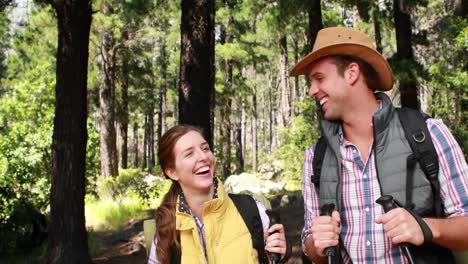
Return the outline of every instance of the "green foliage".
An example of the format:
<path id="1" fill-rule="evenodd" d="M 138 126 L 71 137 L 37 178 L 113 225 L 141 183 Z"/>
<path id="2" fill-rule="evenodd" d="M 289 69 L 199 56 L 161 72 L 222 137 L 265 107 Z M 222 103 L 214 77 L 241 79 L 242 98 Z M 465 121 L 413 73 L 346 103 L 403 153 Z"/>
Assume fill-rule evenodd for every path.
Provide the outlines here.
<path id="1" fill-rule="evenodd" d="M 468 65 L 466 61 L 466 53 L 468 49 L 468 19 L 464 18 L 459 18 L 445 17 L 442 22 L 446 25 L 442 34 L 442 41 L 444 48 L 441 53 L 441 58 L 436 59 L 434 63 L 430 66 L 428 71 L 430 76 L 429 83 L 432 89 L 433 96 L 429 106 L 428 111 L 431 115 L 442 120 L 450 129 L 460 145 L 466 157 L 468 148 L 468 127 L 467 123 L 468 109 L 468 85 L 466 81 L 468 77 Z"/>
<path id="2" fill-rule="evenodd" d="M 122 201 L 124 197 L 131 196 L 135 196 L 139 198 L 144 204 L 149 204 L 151 200 L 159 196 L 162 185 L 159 181 L 155 181 L 155 183 L 151 187 L 144 179 L 145 175 L 141 171 L 141 169 L 137 168 L 135 169 L 123 169 L 119 171 L 119 175 L 116 177 L 109 177 L 103 180 L 99 185 L 99 197 L 104 200 L 113 200 Z"/>
<path id="3" fill-rule="evenodd" d="M 54 51 L 56 40 L 56 30 L 47 9 L 33 11 L 25 28 L 14 35 L 11 48 L 14 52 L 6 60 L 8 68 L 5 76 L 2 80 L 3 88 L 0 99 L 0 227 L 0 236 L 4 238 L 1 242 L 14 241 L 22 234 L 14 228 L 19 224 L 11 217 L 14 212 L 24 210 L 29 203 L 41 211 L 45 211 L 49 198 L 51 167 L 50 162 L 51 158 L 50 149 L 53 123 L 54 103 L 55 67 Z M 2 250 L 12 250 L 16 245 L 1 243 Z"/>
<path id="4" fill-rule="evenodd" d="M 396 80 L 398 80 L 401 82 L 416 81 L 421 82 L 425 74 L 425 70 L 419 63 L 413 60 L 402 59 L 397 57 L 397 53 L 396 55 L 389 59 L 388 60 L 393 70 L 394 75 Z"/>
<path id="5" fill-rule="evenodd" d="M 100 159 L 99 146 L 100 142 L 99 133 L 93 127 L 92 121 L 88 118 L 87 128 L 88 134 L 87 146 L 86 157 L 86 177 L 87 181 L 86 186 L 86 193 L 89 194 L 97 195 L 96 190 L 97 182 L 99 174 L 100 168 L 100 162 L 99 157 Z"/>
<path id="6" fill-rule="evenodd" d="M 4 77 L 6 70 L 5 60 L 6 56 L 5 55 L 7 50 L 9 46 L 10 35 L 8 31 L 10 22 L 7 16 L 6 12 L 0 12 L 0 80 Z M 0 97 L 2 93 L 2 84 L 0 81 Z"/>
<path id="7" fill-rule="evenodd" d="M 314 116 L 316 107 L 312 100 L 308 100 L 302 103 L 297 103 L 297 105 L 301 110 L 301 114 L 293 118 L 288 127 L 279 131 L 279 134 L 281 145 L 272 156 L 272 160 L 281 160 L 283 163 L 283 171 L 281 177 L 282 179 L 287 181 L 290 186 L 297 188 L 300 186 L 300 182 L 302 178 L 302 168 L 304 155 L 304 151 L 314 143 L 318 138 L 318 132 Z"/>

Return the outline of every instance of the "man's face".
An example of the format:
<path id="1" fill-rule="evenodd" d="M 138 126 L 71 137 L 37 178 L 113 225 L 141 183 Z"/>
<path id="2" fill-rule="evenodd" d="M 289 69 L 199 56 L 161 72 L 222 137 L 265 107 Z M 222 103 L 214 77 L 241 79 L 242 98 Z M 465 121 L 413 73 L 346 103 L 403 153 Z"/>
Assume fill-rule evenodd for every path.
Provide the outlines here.
<path id="1" fill-rule="evenodd" d="M 309 91 L 309 95 L 317 100 L 322 108 L 324 114 L 324 118 L 328 120 L 338 120 L 342 119 L 343 114 L 346 109 L 345 108 L 346 102 L 350 95 L 345 78 L 339 74 L 338 70 L 332 59 L 328 58 L 324 58 L 312 64 L 309 71 L 309 79 L 311 83 Z"/>

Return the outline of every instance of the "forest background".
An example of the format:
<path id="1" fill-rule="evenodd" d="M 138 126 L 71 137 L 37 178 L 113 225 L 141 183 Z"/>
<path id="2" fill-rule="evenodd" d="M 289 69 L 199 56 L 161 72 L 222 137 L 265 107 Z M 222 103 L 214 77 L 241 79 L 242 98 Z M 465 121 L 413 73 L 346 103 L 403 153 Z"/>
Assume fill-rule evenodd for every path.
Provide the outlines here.
<path id="1" fill-rule="evenodd" d="M 0 238 L 0 254 L 15 254 L 35 247 L 45 240 L 37 235 L 42 217 L 52 226 L 40 254 L 51 263 L 88 263 L 95 252 L 91 233 L 96 230 L 118 228 L 127 220 L 157 206 L 167 187 L 155 157 L 159 137 L 169 128 L 178 123 L 189 123 L 203 127 L 213 147 L 218 165 L 216 175 L 222 179 L 245 172 L 261 177 L 269 173 L 289 191 L 300 190 L 303 153 L 318 137 L 318 112 L 315 102 L 307 96 L 308 80 L 302 76 L 289 79 L 288 70 L 310 50 L 319 29 L 330 26 L 354 27 L 373 36 L 377 49 L 383 53 L 393 67 L 396 79 L 395 87 L 389 94 L 395 104 L 417 108 L 446 123 L 466 153 L 468 146 L 467 113 L 467 78 L 468 26 L 466 1 L 458 0 L 325 0 L 170 0 L 47 0 L 25 1 L 1 0 L 0 5 Z M 19 7 L 23 16 L 17 17 Z"/>

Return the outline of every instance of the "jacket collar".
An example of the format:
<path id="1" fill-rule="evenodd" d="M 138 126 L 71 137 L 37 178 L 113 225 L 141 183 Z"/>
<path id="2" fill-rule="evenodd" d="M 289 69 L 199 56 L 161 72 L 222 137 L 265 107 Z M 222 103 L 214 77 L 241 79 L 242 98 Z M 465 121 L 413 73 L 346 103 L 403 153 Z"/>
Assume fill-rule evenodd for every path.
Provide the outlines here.
<path id="1" fill-rule="evenodd" d="M 375 94 L 376 98 L 382 102 L 382 107 L 375 112 L 373 116 L 373 122 L 374 130 L 376 135 L 381 134 L 388 126 L 393 117 L 393 115 L 395 110 L 390 99 L 385 93 L 379 92 Z"/>
<path id="2" fill-rule="evenodd" d="M 227 204 L 226 200 L 228 196 L 221 181 L 215 177 L 213 183 L 215 187 L 214 194 L 212 199 L 204 203 L 203 216 L 210 214 L 216 214 L 221 215 L 225 212 L 227 208 Z M 176 223 L 176 230 L 184 230 L 191 229 L 196 227 L 195 221 L 193 221 L 195 216 L 192 214 L 183 194 L 181 193 L 178 198 L 177 202 Z"/>

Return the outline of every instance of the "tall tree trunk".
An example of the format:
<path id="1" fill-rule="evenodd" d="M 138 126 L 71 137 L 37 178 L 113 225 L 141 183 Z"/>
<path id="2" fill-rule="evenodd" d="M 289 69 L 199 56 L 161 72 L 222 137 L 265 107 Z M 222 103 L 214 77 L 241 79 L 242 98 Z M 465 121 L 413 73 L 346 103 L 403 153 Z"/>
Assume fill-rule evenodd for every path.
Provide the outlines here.
<path id="1" fill-rule="evenodd" d="M 139 166 L 139 156 L 138 139 L 138 125 L 136 122 L 133 126 L 133 139 L 134 157 L 133 164 L 134 168 L 138 168 Z"/>
<path id="2" fill-rule="evenodd" d="M 148 117 L 148 170 L 150 173 L 153 169 L 155 165 L 155 151 L 154 128 L 154 100 L 151 100 L 151 102 Z M 155 88 L 151 88 L 151 94 L 154 99 L 153 90 Z"/>
<path id="3" fill-rule="evenodd" d="M 302 102 L 305 95 L 305 94 L 300 92 L 299 83 L 299 77 L 297 76 L 294 77 L 293 90 L 294 94 L 293 99 L 294 97 L 293 101 L 298 101 Z M 293 42 L 294 54 L 294 65 L 296 65 L 298 63 L 299 59 L 299 49 L 298 40 L 296 39 L 295 38 Z M 298 107 L 294 106 L 292 111 L 293 115 L 294 116 L 298 115 L 299 111 Z"/>
<path id="4" fill-rule="evenodd" d="M 242 142 L 242 116 L 241 118 L 242 113 L 241 106 L 238 102 L 235 107 L 235 115 L 234 136 L 234 140 L 236 159 L 236 174 L 240 174 L 243 171 L 244 167 L 244 160 L 242 154 L 242 147 L 243 149 Z"/>
<path id="5" fill-rule="evenodd" d="M 372 12 L 372 14 L 374 29 L 375 38 L 376 46 L 377 51 L 382 54 L 383 52 L 382 41 L 380 24 L 378 12 L 378 8 L 377 4 L 374 4 Z"/>
<path id="6" fill-rule="evenodd" d="M 215 12 L 214 1 L 208 0 L 182 0 L 181 5 L 182 14 L 181 25 L 181 53 L 180 74 L 179 103 L 179 119 L 180 123 L 196 125 L 204 129 L 206 139 L 212 146 L 212 133 L 214 113 L 214 83 L 215 79 L 214 56 L 214 20 Z"/>
<path id="7" fill-rule="evenodd" d="M 269 103 L 268 101 L 269 117 L 269 145 L 268 143 L 269 148 L 269 152 L 271 153 L 273 149 L 273 141 L 274 143 L 273 134 L 274 120 L 275 118 L 274 117 L 272 89 L 272 83 L 270 80 L 270 84 L 268 87 L 268 97 Z"/>
<path id="8" fill-rule="evenodd" d="M 129 57 L 128 50 L 123 50 L 122 69 L 121 94 L 122 105 L 121 108 L 121 112 L 119 115 L 120 127 L 119 125 L 120 131 L 120 166 L 124 169 L 128 168 L 128 118 L 128 96 L 129 76 L 128 63 Z M 122 38 L 124 43 L 128 38 L 128 32 L 125 31 Z"/>
<path id="9" fill-rule="evenodd" d="M 222 138 L 223 152 L 222 161 L 223 175 L 225 179 L 232 174 L 231 167 L 231 151 L 232 145 L 231 136 L 233 132 L 232 129 L 231 113 L 233 104 L 233 101 L 229 94 L 232 88 L 233 76 L 232 61 L 229 60 L 225 62 L 225 73 L 226 77 L 225 90 L 226 94 L 223 94 L 222 101 L 221 114 L 221 124 Z M 235 127 L 234 130 L 235 133 Z"/>
<path id="10" fill-rule="evenodd" d="M 50 223 L 47 253 L 47 263 L 55 264 L 76 263 L 92 263 L 88 252 L 87 235 L 85 224 L 85 213 L 84 202 L 86 179 L 85 173 L 86 157 L 87 129 L 86 121 L 87 117 L 87 85 L 89 34 L 92 17 L 92 11 L 91 2 L 87 0 L 73 0 L 54 1 L 48 1 L 54 8 L 57 14 L 58 26 L 58 41 L 56 71 L 56 95 L 54 125 L 52 145 L 52 171 L 50 201 Z"/>
<path id="11" fill-rule="evenodd" d="M 319 0 L 310 0 L 310 5 L 308 11 L 308 25 L 309 23 L 307 34 L 307 45 L 305 45 L 304 55 L 310 52 L 311 51 L 316 39 L 318 31 L 322 29 L 323 27 L 322 15 L 321 8 L 321 1 Z"/>
<path id="12" fill-rule="evenodd" d="M 269 126 L 267 129 L 267 124 L 271 123 L 267 120 L 267 112 L 268 108 L 267 97 L 268 89 L 264 89 L 264 91 L 262 94 L 262 112 L 263 120 L 262 124 L 263 136 L 263 153 L 267 153 L 268 147 L 268 139 L 269 131 L 270 133 Z"/>
<path id="13" fill-rule="evenodd" d="M 220 135 L 220 141 L 222 150 L 221 157 L 221 165 L 223 178 L 225 179 L 231 175 L 231 124 L 230 120 L 231 110 L 231 98 L 223 98 L 221 104 L 227 106 L 220 111 L 220 127 L 221 125 L 220 131 L 223 131 Z"/>
<path id="14" fill-rule="evenodd" d="M 321 9 L 321 0 L 310 0 L 310 7 L 308 10 L 308 17 L 309 29 L 307 32 L 307 45 L 305 45 L 304 55 L 308 53 L 312 50 L 314 44 L 317 37 L 318 32 L 323 28 L 322 14 Z M 304 92 L 304 97 L 307 92 L 309 88 L 310 84 L 308 77 L 304 75 L 305 80 L 307 84 L 306 86 L 307 88 Z M 321 109 L 319 106 L 315 112 L 316 119 L 319 119 L 321 115 Z M 321 123 L 317 122 L 317 129 L 320 129 L 319 124 Z"/>
<path id="15" fill-rule="evenodd" d="M 108 30 L 104 30 L 102 33 L 100 73 L 100 87 L 99 91 L 100 107 L 99 111 L 100 115 L 100 149 L 101 171 L 101 175 L 105 178 L 109 176 L 118 176 L 118 166 L 116 140 L 115 119 L 114 96 L 115 98 L 115 65 L 114 42 L 114 37 L 112 31 Z M 112 8 L 109 4 L 105 4 L 102 11 L 104 15 L 110 16 L 112 12 Z"/>
<path id="16" fill-rule="evenodd" d="M 159 108 L 158 123 L 157 140 L 159 144 L 162 135 L 166 130 L 166 126 L 167 104 L 166 98 L 167 88 L 167 64 L 168 56 L 166 50 L 166 43 L 164 38 L 161 44 L 161 74 L 162 80 L 160 88 L 159 99 Z"/>
<path id="17" fill-rule="evenodd" d="M 242 150 L 241 155 L 242 153 L 242 171 L 244 171 L 245 164 L 246 150 L 246 140 L 247 120 L 245 108 L 245 99 L 243 96 L 242 100 L 241 111 L 241 133 L 242 139 L 241 144 Z"/>
<path id="18" fill-rule="evenodd" d="M 406 9 L 402 0 L 394 0 L 394 19 L 396 34 L 397 50 L 397 54 L 399 59 L 414 63 L 412 47 L 412 39 L 411 20 L 410 15 Z M 418 95 L 417 88 L 416 80 L 416 76 L 412 76 L 409 78 L 400 80 L 399 88 L 401 101 L 401 105 L 407 107 L 415 109 L 419 109 Z"/>
<path id="19" fill-rule="evenodd" d="M 144 129 L 143 149 L 143 155 L 142 166 L 142 170 L 144 170 L 147 168 L 148 152 L 147 153 L 148 145 L 148 135 L 149 137 L 148 128 L 148 114 L 145 114 Z"/>
<path id="20" fill-rule="evenodd" d="M 289 122 L 290 110 L 290 97 L 289 99 L 290 89 L 288 71 L 288 59 L 287 40 L 286 36 L 283 32 L 279 40 L 280 52 L 280 68 L 279 66 L 280 87 L 281 95 L 280 100 L 281 104 L 280 113 L 281 120 L 280 125 L 286 127 Z"/>
<path id="21" fill-rule="evenodd" d="M 257 122 L 258 124 L 257 115 L 257 94 L 256 85 L 253 86 L 252 105 L 252 113 L 253 111 L 251 122 L 251 128 L 252 134 L 251 132 L 252 146 L 252 168 L 254 172 L 257 172 L 258 166 L 258 137 Z M 256 77 L 256 66 L 254 63 L 254 80 Z"/>
<path id="22" fill-rule="evenodd" d="M 468 14 L 468 2 L 465 0 L 455 0 L 454 3 L 454 14 L 457 16 L 466 18 Z"/>
<path id="23" fill-rule="evenodd" d="M 179 113 L 178 104 L 173 104 L 173 119 L 175 120 L 179 120 Z M 178 78 L 176 78 L 173 80 L 174 84 L 174 89 L 178 89 L 176 88 L 179 87 Z"/>

